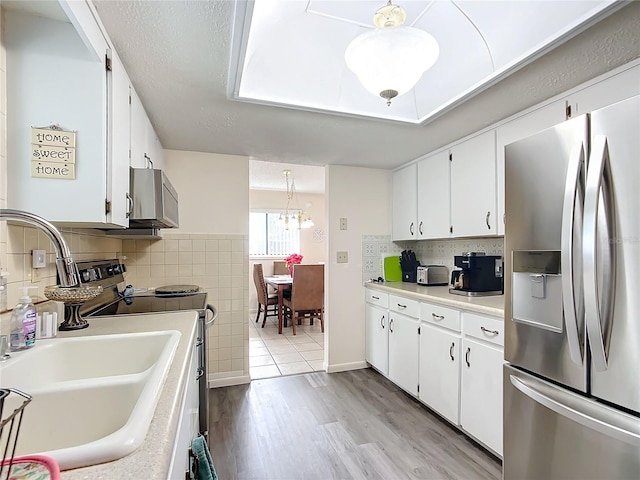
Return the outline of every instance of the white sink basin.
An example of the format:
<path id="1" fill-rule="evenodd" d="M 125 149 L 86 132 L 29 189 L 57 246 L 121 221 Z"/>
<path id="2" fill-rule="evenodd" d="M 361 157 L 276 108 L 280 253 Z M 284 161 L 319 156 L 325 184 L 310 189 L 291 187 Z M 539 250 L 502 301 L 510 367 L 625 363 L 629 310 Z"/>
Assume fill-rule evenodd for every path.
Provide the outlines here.
<path id="1" fill-rule="evenodd" d="M 176 350 L 180 335 L 177 331 L 157 332 L 55 339 L 37 342 L 33 349 L 23 352 L 12 353 L 12 358 L 0 366 L 0 387 L 16 388 L 32 395 L 33 400 L 25 409 L 16 452 L 16 456 L 39 453 L 54 457 L 63 470 L 96 464 L 118 459 L 132 452 L 140 446 L 148 431 L 162 387 Z M 21 399 L 16 395 L 10 395 L 5 402 L 5 409 L 13 407 L 12 401 L 18 403 Z"/>

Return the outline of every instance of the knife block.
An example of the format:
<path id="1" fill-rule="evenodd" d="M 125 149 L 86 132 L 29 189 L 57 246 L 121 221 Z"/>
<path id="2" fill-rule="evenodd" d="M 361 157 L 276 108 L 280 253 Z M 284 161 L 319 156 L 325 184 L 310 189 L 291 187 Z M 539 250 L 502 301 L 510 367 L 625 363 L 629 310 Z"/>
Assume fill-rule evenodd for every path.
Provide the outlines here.
<path id="1" fill-rule="evenodd" d="M 412 271 L 403 271 L 402 274 L 402 281 L 404 282 L 413 283 L 417 283 L 417 269 L 416 269 Z"/>

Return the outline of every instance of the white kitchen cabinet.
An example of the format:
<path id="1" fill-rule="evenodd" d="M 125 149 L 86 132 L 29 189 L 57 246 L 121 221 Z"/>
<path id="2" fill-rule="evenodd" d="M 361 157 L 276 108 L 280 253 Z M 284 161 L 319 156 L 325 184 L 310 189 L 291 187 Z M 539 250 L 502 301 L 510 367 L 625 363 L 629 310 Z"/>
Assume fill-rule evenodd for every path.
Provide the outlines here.
<path id="1" fill-rule="evenodd" d="M 417 168 L 416 164 L 411 164 L 401 169 L 393 172 L 392 191 L 392 238 L 394 241 L 413 240 L 417 239 Z"/>
<path id="2" fill-rule="evenodd" d="M 198 360 L 197 347 L 194 345 L 192 349 L 191 359 L 187 376 L 187 382 L 182 400 L 177 432 L 173 447 L 173 451 L 168 475 L 167 479 L 171 480 L 176 479 L 185 479 L 185 472 L 189 472 L 189 451 L 192 439 L 197 438 L 199 427 L 199 406 L 198 371 Z"/>
<path id="3" fill-rule="evenodd" d="M 461 341 L 460 334 L 433 326 L 423 322 L 421 326 L 420 341 L 420 349 L 419 382 L 420 386 L 419 397 L 423 402 L 454 424 L 459 425 L 460 373 L 460 348 Z"/>
<path id="4" fill-rule="evenodd" d="M 123 227 L 128 225 L 126 214 L 127 203 L 128 175 L 119 178 L 129 158 L 119 153 L 119 146 L 129 138 L 121 138 L 123 129 L 114 127 L 116 117 L 124 121 L 121 101 L 124 97 L 121 88 L 124 71 L 120 63 L 112 61 L 114 56 L 86 2 L 64 2 L 60 5 L 69 17 L 69 23 L 23 12 L 7 11 L 4 38 L 7 51 L 7 131 L 7 172 L 10 179 L 7 195 L 7 207 L 33 212 L 59 225 L 90 227 Z M 52 125 L 76 133 L 75 164 L 75 178 L 40 178 L 32 176 L 31 127 L 48 127 Z"/>
<path id="5" fill-rule="evenodd" d="M 451 211 L 452 237 L 485 236 L 497 235 L 496 208 L 496 153 L 495 130 L 491 130 L 451 147 Z"/>
<path id="6" fill-rule="evenodd" d="M 365 309 L 366 329 L 365 335 L 366 341 L 366 350 L 365 348 L 366 361 L 370 364 L 377 370 L 384 375 L 388 375 L 388 322 L 389 324 L 388 309 L 366 303 Z"/>
<path id="7" fill-rule="evenodd" d="M 463 333 L 461 358 L 460 409 L 460 427 L 499 455 L 502 455 L 502 420 L 503 401 L 502 372 L 504 360 L 503 345 L 504 339 L 503 320 L 463 311 L 462 318 Z"/>
<path id="8" fill-rule="evenodd" d="M 417 169 L 417 239 L 429 239 L 448 238 L 450 234 L 451 221 L 450 208 L 450 197 L 451 193 L 450 182 L 450 163 L 449 150 L 425 158 L 418 162 Z"/>
<path id="9" fill-rule="evenodd" d="M 163 151 L 161 145 L 140 99 L 132 87 L 131 92 L 131 166 L 135 168 L 150 168 L 161 169 L 163 165 Z"/>
<path id="10" fill-rule="evenodd" d="M 420 325 L 418 320 L 419 302 L 412 300 L 390 295 L 389 302 L 388 346 L 389 352 L 389 379 L 402 388 L 413 395 L 418 395 L 419 370 L 419 329 Z"/>

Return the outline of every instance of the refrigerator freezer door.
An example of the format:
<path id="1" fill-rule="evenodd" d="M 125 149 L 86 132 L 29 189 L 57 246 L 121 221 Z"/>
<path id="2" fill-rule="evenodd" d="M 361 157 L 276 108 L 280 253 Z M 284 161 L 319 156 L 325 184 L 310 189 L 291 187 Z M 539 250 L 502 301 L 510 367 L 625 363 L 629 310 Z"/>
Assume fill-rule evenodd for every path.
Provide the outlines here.
<path id="1" fill-rule="evenodd" d="M 503 480 L 548 479 L 576 480 L 629 479 L 640 478 L 640 419 L 606 406 L 505 365 L 504 370 L 504 449 Z"/>
<path id="2" fill-rule="evenodd" d="M 585 279 L 585 285 L 596 289 L 597 293 L 585 291 L 585 299 L 588 294 L 595 305 L 584 304 L 589 307 L 585 313 L 599 319 L 594 326 L 597 331 L 589 330 L 589 341 L 594 353 L 593 370 L 591 374 L 591 392 L 594 396 L 640 413 L 640 297 L 639 292 L 640 276 L 640 172 L 640 97 L 637 96 L 595 112 L 591 116 L 591 134 L 594 144 L 606 141 L 615 209 L 615 237 L 603 239 L 604 224 L 598 221 L 594 268 L 585 269 L 585 275 L 590 274 L 597 278 Z M 613 300 L 613 315 L 608 318 L 606 314 L 598 315 L 592 309 L 597 308 L 605 312 L 606 289 L 601 286 L 607 281 L 601 277 L 608 271 L 606 249 L 614 246 L 616 261 Z M 598 352 L 606 356 L 605 369 L 598 368 L 595 362 Z M 585 211 L 585 215 L 595 213 Z"/>
<path id="3" fill-rule="evenodd" d="M 582 301 L 581 263 L 572 260 L 581 258 L 581 226 L 585 160 L 588 149 L 588 117 L 583 115 L 505 147 L 505 211 L 506 215 L 505 236 L 505 359 L 518 366 L 582 391 L 587 392 L 587 371 L 583 353 L 585 341 Z M 557 274 L 555 282 L 562 292 L 550 291 L 541 299 L 528 282 L 520 282 L 521 288 L 513 282 L 514 273 L 521 276 Z M 556 318 L 533 318 L 529 313 L 556 311 Z M 561 258 L 562 269 L 552 270 L 545 259 L 552 259 L 555 264 L 557 258 Z M 554 310 L 554 298 L 562 299 L 562 303 Z M 529 258 L 521 263 L 518 258 Z M 528 252 L 519 257 L 518 252 Z M 545 286 L 552 289 L 552 282 Z"/>

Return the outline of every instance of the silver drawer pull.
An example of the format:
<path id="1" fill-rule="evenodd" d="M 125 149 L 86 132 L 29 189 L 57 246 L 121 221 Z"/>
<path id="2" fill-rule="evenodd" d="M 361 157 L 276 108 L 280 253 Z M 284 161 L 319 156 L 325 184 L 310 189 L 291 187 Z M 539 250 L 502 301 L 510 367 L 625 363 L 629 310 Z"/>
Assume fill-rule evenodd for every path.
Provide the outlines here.
<path id="1" fill-rule="evenodd" d="M 486 328 L 483 326 L 481 326 L 481 330 L 486 334 L 488 334 L 499 335 L 499 331 L 495 330 L 490 330 Z"/>
<path id="2" fill-rule="evenodd" d="M 381 319 L 380 323 L 383 330 L 385 327 L 385 318 L 384 314 L 381 318 Z"/>
<path id="3" fill-rule="evenodd" d="M 400 308 L 407 308 L 407 305 L 402 305 L 398 303 L 397 306 Z"/>
<path id="4" fill-rule="evenodd" d="M 433 319 L 438 320 L 443 320 L 445 317 L 442 315 L 438 315 L 434 313 L 430 314 L 432 315 Z"/>
<path id="5" fill-rule="evenodd" d="M 465 355 L 465 361 L 468 367 L 472 366 L 470 364 L 469 358 L 470 352 L 470 347 L 468 347 L 466 352 Z"/>
<path id="6" fill-rule="evenodd" d="M 449 350 L 449 354 L 452 362 L 453 361 L 455 360 L 455 359 L 453 355 L 453 350 L 455 346 L 455 344 L 456 343 L 452 342 Z"/>
<path id="7" fill-rule="evenodd" d="M 372 299 L 379 300 L 380 298 L 376 296 L 372 296 Z"/>

